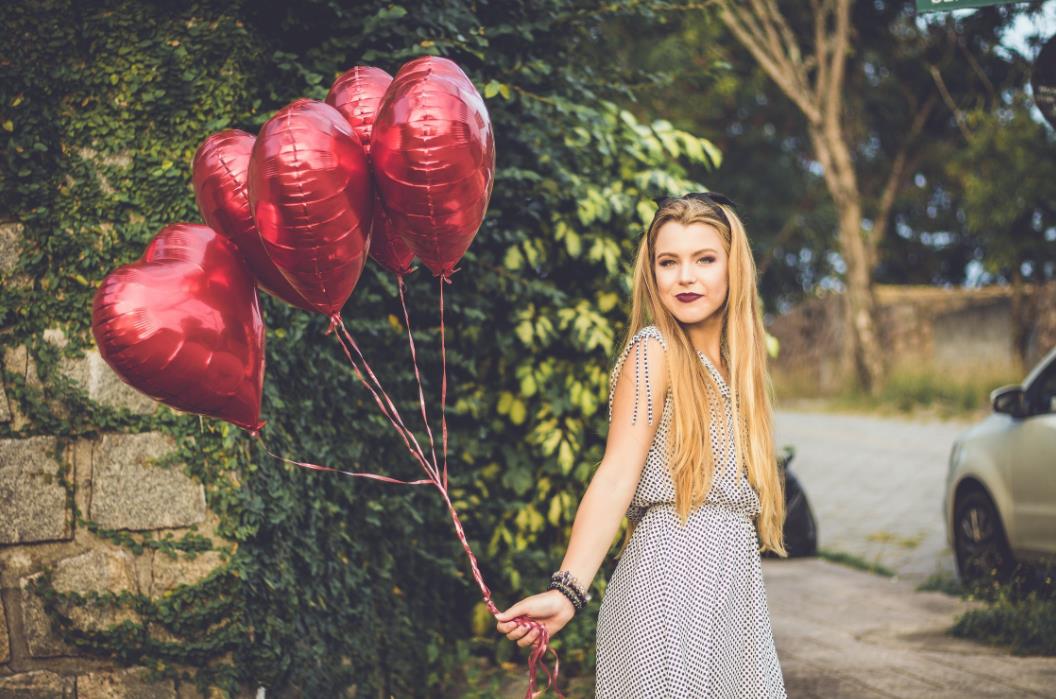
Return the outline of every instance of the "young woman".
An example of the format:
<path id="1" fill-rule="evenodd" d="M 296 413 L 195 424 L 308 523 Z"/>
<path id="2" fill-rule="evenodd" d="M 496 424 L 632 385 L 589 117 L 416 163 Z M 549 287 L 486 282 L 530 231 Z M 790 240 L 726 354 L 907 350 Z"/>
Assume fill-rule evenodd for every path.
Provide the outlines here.
<path id="1" fill-rule="evenodd" d="M 761 569 L 760 552 L 768 549 L 787 557 L 783 542 L 784 498 L 773 449 L 771 400 L 755 266 L 745 231 L 729 199 L 714 193 L 663 199 L 640 244 L 633 274 L 633 293 L 627 338 L 612 370 L 609 399 L 609 428 L 604 456 L 578 508 L 567 552 L 547 591 L 523 599 L 499 615 L 498 631 L 523 647 L 535 643 L 539 632 L 512 620 L 523 615 L 543 624 L 552 638 L 589 599 L 588 591 L 625 514 L 631 522 L 617 564 L 602 601 L 597 624 L 596 696 L 600 699 L 678 699 L 787 697 L 775 648 Z"/>

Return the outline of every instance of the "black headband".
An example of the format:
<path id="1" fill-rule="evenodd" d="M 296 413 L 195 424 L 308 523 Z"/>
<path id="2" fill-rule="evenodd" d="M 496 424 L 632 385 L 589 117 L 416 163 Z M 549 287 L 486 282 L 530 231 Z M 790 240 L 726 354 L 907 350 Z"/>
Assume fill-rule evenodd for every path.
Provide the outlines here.
<path id="1" fill-rule="evenodd" d="M 653 200 L 660 209 L 675 199 L 696 199 L 712 205 L 721 220 L 729 227 L 730 223 L 719 205 L 724 205 L 736 210 L 736 205 L 730 198 L 723 194 L 716 192 L 693 192 L 678 196 L 666 196 L 654 197 Z"/>

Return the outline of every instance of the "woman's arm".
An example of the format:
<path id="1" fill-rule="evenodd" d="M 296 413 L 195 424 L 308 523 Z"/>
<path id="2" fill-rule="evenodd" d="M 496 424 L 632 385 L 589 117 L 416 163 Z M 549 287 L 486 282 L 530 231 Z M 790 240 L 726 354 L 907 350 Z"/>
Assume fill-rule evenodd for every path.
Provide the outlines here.
<path id="1" fill-rule="evenodd" d="M 611 420 L 603 459 L 579 505 L 561 568 L 570 571 L 584 588 L 589 588 L 611 545 L 635 491 L 660 419 L 660 415 L 669 382 L 664 350 L 657 340 L 645 336 L 631 347 L 618 376 L 613 396 Z M 499 615 L 497 629 L 522 646 L 532 644 L 538 635 L 537 631 L 515 625 L 510 619 L 524 614 L 544 624 L 551 636 L 570 620 L 574 612 L 571 602 L 555 589 L 522 600 Z"/>

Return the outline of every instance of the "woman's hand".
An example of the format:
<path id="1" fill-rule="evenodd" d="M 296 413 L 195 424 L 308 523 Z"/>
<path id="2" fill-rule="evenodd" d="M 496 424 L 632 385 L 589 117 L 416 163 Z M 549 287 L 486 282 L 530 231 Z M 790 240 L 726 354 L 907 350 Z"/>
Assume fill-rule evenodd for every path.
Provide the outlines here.
<path id="1" fill-rule="evenodd" d="M 512 620 L 520 616 L 526 616 L 543 625 L 551 638 L 571 620 L 575 613 L 575 609 L 571 601 L 557 590 L 550 590 L 523 599 L 498 615 L 497 630 L 522 647 L 534 644 L 540 635 L 538 628 L 525 625 L 519 625 Z"/>

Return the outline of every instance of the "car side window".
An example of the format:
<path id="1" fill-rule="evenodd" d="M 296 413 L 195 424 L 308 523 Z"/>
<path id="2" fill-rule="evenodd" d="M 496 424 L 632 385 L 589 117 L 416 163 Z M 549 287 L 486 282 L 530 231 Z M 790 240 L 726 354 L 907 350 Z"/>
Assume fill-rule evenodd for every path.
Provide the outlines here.
<path id="1" fill-rule="evenodd" d="M 1033 395 L 1031 399 L 1034 414 L 1043 414 L 1056 413 L 1056 362 L 1053 362 L 1041 376 L 1035 381 L 1036 389 L 1033 385 L 1030 390 Z"/>

